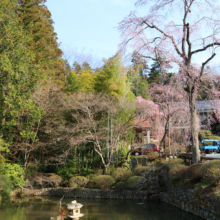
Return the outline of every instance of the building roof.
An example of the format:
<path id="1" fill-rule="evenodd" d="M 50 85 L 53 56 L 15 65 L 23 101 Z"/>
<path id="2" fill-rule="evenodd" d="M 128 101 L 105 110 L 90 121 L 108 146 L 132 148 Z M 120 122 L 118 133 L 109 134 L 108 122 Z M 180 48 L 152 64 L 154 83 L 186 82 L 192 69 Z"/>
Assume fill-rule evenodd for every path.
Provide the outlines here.
<path id="1" fill-rule="evenodd" d="M 136 118 L 134 122 L 134 127 L 138 129 L 144 129 L 152 127 L 151 126 L 148 120 L 146 119 L 142 119 Z"/>

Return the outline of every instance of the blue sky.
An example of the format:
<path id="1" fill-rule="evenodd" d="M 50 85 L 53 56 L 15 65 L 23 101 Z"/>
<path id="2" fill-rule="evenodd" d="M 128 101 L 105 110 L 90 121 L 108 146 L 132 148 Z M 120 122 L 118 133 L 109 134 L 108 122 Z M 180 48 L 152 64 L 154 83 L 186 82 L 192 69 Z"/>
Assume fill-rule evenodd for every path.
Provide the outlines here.
<path id="1" fill-rule="evenodd" d="M 92 54 L 96 59 L 100 60 L 103 58 L 108 58 L 112 56 L 116 53 L 118 44 L 120 43 L 120 34 L 117 28 L 118 23 L 133 10 L 135 10 L 134 4 L 137 0 L 61 0 L 47 0 L 46 5 L 52 14 L 52 18 L 54 21 L 54 28 L 58 35 L 58 42 L 62 43 L 61 48 L 70 55 L 70 51 L 83 51 L 86 53 Z"/>

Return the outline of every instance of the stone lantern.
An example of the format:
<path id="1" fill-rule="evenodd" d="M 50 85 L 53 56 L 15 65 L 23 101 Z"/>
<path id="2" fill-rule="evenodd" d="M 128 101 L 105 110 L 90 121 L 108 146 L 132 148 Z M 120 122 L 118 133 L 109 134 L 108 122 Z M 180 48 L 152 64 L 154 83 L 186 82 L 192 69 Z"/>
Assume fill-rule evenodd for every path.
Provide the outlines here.
<path id="1" fill-rule="evenodd" d="M 79 203 L 76 202 L 76 200 L 72 201 L 71 203 L 67 204 L 67 208 L 69 213 L 68 212 L 68 217 L 69 217 L 73 219 L 77 220 L 85 214 L 80 213 L 80 209 L 83 205 Z"/>

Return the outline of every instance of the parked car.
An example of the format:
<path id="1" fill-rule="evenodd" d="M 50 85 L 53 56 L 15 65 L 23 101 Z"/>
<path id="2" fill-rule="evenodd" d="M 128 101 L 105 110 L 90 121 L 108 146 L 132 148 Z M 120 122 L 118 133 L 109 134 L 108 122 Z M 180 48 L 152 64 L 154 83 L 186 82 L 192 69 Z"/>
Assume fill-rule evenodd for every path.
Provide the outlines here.
<path id="1" fill-rule="evenodd" d="M 155 151 L 159 152 L 159 148 L 158 145 L 154 144 L 147 144 L 143 146 L 140 148 L 136 148 L 138 149 L 133 150 L 131 154 L 134 155 L 138 156 L 139 155 L 146 155 L 151 152 L 154 151 Z"/>
<path id="2" fill-rule="evenodd" d="M 218 140 L 214 140 L 204 139 L 201 142 L 202 146 L 199 147 L 202 153 L 203 152 L 207 154 L 212 153 L 219 153 L 220 151 L 220 142 Z"/>

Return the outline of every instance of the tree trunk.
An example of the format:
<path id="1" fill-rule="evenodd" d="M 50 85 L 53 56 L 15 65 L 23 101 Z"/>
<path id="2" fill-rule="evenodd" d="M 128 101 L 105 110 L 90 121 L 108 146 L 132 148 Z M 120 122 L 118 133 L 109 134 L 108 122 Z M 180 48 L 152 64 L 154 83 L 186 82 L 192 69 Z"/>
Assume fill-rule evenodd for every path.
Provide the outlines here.
<path id="1" fill-rule="evenodd" d="M 189 98 L 189 102 L 191 118 L 191 129 L 192 147 L 192 160 L 193 164 L 196 163 L 198 163 L 200 160 L 199 141 L 198 140 L 198 129 L 197 116 L 196 109 L 195 96 L 193 90 L 192 92 L 192 88 L 190 88 Z"/>
<path id="2" fill-rule="evenodd" d="M 105 175 L 107 173 L 108 167 L 109 166 L 104 165 L 103 168 L 103 175 Z"/>
<path id="3" fill-rule="evenodd" d="M 163 137 L 160 142 L 160 145 L 162 145 L 163 143 L 164 147 L 164 151 L 166 148 L 166 136 L 168 131 L 169 121 L 170 121 L 169 116 L 168 118 L 165 125 L 165 129 Z"/>

